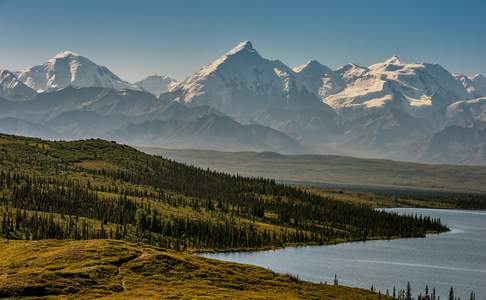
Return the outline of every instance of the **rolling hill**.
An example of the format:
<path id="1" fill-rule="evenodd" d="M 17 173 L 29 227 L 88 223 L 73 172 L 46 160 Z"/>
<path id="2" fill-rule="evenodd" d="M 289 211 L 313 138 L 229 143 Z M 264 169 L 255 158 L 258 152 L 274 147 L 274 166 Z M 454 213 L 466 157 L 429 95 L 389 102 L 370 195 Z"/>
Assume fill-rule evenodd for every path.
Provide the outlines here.
<path id="1" fill-rule="evenodd" d="M 259 267 L 222 262 L 151 246 L 112 240 L 66 241 L 0 241 L 0 293 L 0 297 L 23 297 L 57 299 L 73 298 L 80 299 L 92 299 L 96 298 L 111 299 L 180 299 L 190 298 L 213 299 L 372 299 L 392 299 L 366 290 L 339 286 L 309 283 L 287 275 L 280 275 Z"/>

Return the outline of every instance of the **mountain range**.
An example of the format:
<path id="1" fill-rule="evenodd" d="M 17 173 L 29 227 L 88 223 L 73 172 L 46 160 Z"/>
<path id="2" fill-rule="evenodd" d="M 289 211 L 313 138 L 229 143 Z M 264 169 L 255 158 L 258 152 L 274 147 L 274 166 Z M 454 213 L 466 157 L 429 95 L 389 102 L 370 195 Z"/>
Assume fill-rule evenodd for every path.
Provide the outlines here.
<path id="1" fill-rule="evenodd" d="M 156 146 L 178 148 L 198 148 L 234 151 L 271 151 L 285 153 L 313 153 L 394 159 L 399 160 L 461 164 L 486 164 L 486 78 L 481 75 L 468 76 L 450 72 L 438 64 L 422 63 L 405 63 L 395 56 L 370 66 L 362 66 L 352 63 L 333 70 L 313 59 L 300 66 L 292 68 L 280 61 L 264 58 L 249 41 L 244 41 L 182 81 L 177 81 L 167 76 L 153 75 L 132 84 L 123 80 L 107 68 L 71 51 L 61 52 L 45 63 L 19 72 L 0 70 L 0 131 L 52 139 L 68 139 L 100 137 L 140 146 Z"/>

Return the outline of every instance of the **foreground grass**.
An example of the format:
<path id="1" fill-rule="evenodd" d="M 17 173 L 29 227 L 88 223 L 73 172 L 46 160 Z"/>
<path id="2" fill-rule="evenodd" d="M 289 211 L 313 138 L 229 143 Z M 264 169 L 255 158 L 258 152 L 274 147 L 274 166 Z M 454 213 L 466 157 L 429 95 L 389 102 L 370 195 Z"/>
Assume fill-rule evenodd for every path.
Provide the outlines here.
<path id="1" fill-rule="evenodd" d="M 117 299 L 305 299 L 379 299 L 378 295 L 366 290 L 346 287 L 316 284 L 302 281 L 290 276 L 280 275 L 259 267 L 217 261 L 196 256 L 183 252 L 172 251 L 150 246 L 114 240 L 60 241 L 55 240 L 33 241 L 12 241 L 0 240 L 0 297 L 65 298 L 87 299 L 92 298 Z"/>

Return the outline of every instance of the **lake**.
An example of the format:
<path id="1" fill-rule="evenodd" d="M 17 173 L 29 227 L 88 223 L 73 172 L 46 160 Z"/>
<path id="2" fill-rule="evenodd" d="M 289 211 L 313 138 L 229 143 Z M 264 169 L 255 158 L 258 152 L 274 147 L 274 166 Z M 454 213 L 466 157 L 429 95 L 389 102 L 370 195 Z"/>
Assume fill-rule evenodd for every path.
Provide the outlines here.
<path id="1" fill-rule="evenodd" d="M 404 214 L 419 214 L 440 218 L 452 231 L 437 235 L 429 235 L 425 238 L 419 238 L 379 241 L 357 242 L 326 246 L 292 247 L 267 251 L 206 254 L 200 254 L 205 257 L 260 266 L 270 269 L 276 272 L 298 275 L 302 279 L 315 282 L 327 282 L 331 284 L 336 273 L 341 284 L 355 287 L 370 288 L 372 284 L 376 289 L 385 292 L 388 288 L 391 294 L 393 287 L 404 288 L 409 280 L 414 295 L 423 290 L 427 283 L 430 288 L 435 287 L 442 300 L 446 299 L 450 287 L 454 286 L 457 296 L 467 300 L 471 291 L 476 291 L 476 299 L 486 299 L 486 212 L 479 211 L 446 210 L 430 209 L 398 208 L 389 210 Z"/>

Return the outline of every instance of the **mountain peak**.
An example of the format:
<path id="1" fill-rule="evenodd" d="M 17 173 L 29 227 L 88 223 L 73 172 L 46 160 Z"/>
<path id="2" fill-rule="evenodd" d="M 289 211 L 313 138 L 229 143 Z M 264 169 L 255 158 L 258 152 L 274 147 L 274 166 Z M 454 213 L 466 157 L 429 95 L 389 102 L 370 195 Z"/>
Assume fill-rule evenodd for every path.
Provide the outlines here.
<path id="1" fill-rule="evenodd" d="M 316 60 L 310 60 L 308 61 L 302 65 L 294 68 L 294 72 L 298 73 L 305 70 L 317 70 L 328 69 L 318 61 Z"/>
<path id="2" fill-rule="evenodd" d="M 227 55 L 231 55 L 242 51 L 255 51 L 251 42 L 247 40 L 241 42 L 229 51 L 228 51 Z"/>
<path id="3" fill-rule="evenodd" d="M 478 73 L 471 77 L 472 80 L 486 80 L 486 77 L 481 74 Z"/>
<path id="4" fill-rule="evenodd" d="M 36 94 L 36 92 L 18 80 L 17 76 L 12 72 L 5 70 L 0 69 L 0 98 L 3 98 L 15 101 L 22 100 L 20 101 L 32 99 Z"/>
<path id="5" fill-rule="evenodd" d="M 159 74 L 154 74 L 134 83 L 136 85 L 142 88 L 142 89 L 151 93 L 158 97 L 161 94 L 168 91 L 173 86 L 177 85 L 177 80 L 165 75 Z"/>
<path id="6" fill-rule="evenodd" d="M 348 63 L 336 70 L 338 73 L 342 73 L 351 72 L 358 70 L 358 72 L 362 72 L 368 69 L 365 67 L 358 65 L 354 63 Z"/>
<path id="7" fill-rule="evenodd" d="M 56 54 L 54 58 L 56 59 L 65 58 L 71 56 L 80 56 L 79 54 L 73 51 L 68 50 L 64 50 Z"/>
<path id="8" fill-rule="evenodd" d="M 161 79 L 162 80 L 169 79 L 173 81 L 175 81 L 175 79 L 174 79 L 169 76 L 157 73 L 158 74 L 153 74 L 148 76 L 141 80 L 140 81 L 146 80 L 148 79 L 153 80 L 151 79 L 157 80 Z"/>
<path id="9" fill-rule="evenodd" d="M 393 55 L 393 56 L 386 60 L 385 61 L 384 63 L 387 64 L 393 64 L 398 65 L 402 64 L 401 60 L 400 59 L 397 55 Z"/>
<path id="10" fill-rule="evenodd" d="M 9 77 L 14 77 L 16 78 L 15 74 L 9 71 L 10 70 L 0 69 L 0 80 L 4 80 L 3 79 L 8 77 L 11 78 Z"/>
<path id="11" fill-rule="evenodd" d="M 306 65 L 310 66 L 313 65 L 319 66 L 321 65 L 319 61 L 312 59 L 308 61 L 307 61 Z"/>
<path id="12" fill-rule="evenodd" d="M 78 87 L 100 87 L 114 89 L 118 90 L 125 89 L 141 90 L 141 88 L 124 81 L 104 66 L 98 65 L 89 59 L 69 50 L 65 50 L 58 53 L 44 64 L 35 66 L 20 73 L 18 79 L 31 88 L 39 92 L 59 90 L 69 86 Z"/>

